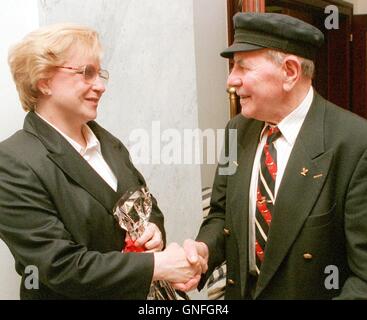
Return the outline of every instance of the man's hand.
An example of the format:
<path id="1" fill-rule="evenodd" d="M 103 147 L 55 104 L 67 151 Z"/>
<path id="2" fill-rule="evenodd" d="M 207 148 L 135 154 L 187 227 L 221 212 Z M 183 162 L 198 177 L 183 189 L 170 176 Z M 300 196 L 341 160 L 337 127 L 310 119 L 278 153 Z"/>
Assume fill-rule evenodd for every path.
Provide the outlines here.
<path id="1" fill-rule="evenodd" d="M 200 258 L 192 263 L 187 259 L 186 253 L 184 249 L 176 243 L 172 243 L 163 251 L 154 253 L 154 267 L 153 280 L 165 280 L 174 283 L 186 283 L 193 279 L 200 279 L 200 275 L 202 271 L 202 266 L 200 262 Z M 192 256 L 193 260 L 196 259 Z"/>
<path id="2" fill-rule="evenodd" d="M 192 290 L 196 288 L 201 278 L 201 274 L 206 272 L 208 268 L 208 259 L 209 255 L 208 248 L 206 244 L 202 242 L 198 242 L 190 239 L 186 239 L 184 243 L 183 247 L 186 254 L 186 257 L 189 263 L 199 271 L 190 279 L 186 282 L 175 282 L 171 285 L 176 289 L 186 292 Z"/>

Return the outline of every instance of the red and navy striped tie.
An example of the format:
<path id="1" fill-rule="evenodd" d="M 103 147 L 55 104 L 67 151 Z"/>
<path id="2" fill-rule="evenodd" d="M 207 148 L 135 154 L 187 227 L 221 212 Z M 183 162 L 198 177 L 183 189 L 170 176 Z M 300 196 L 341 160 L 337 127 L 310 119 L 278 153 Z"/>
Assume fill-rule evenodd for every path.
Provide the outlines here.
<path id="1" fill-rule="evenodd" d="M 278 127 L 269 127 L 265 131 L 267 138 L 262 153 L 257 192 L 256 211 L 255 219 L 256 241 L 255 245 L 256 261 L 257 273 L 260 274 L 261 265 L 265 256 L 265 249 L 269 230 L 272 218 L 272 214 L 275 200 L 275 183 L 277 172 L 277 165 L 276 161 L 277 157 L 276 150 L 274 146 L 274 141 L 282 135 Z"/>

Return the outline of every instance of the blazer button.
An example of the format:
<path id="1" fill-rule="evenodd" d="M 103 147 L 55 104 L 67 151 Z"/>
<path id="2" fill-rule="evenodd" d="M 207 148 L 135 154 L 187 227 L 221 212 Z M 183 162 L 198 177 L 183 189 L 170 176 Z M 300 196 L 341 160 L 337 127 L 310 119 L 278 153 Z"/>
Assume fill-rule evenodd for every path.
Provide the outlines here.
<path id="1" fill-rule="evenodd" d="M 305 260 L 312 260 L 313 258 L 312 254 L 308 253 L 304 253 L 303 256 Z"/>
<path id="2" fill-rule="evenodd" d="M 229 236 L 230 234 L 230 230 L 226 228 L 224 228 L 223 231 L 224 231 L 224 235 Z"/>
<path id="3" fill-rule="evenodd" d="M 228 279 L 227 282 L 229 285 L 234 285 L 235 283 L 236 282 L 232 279 Z"/>

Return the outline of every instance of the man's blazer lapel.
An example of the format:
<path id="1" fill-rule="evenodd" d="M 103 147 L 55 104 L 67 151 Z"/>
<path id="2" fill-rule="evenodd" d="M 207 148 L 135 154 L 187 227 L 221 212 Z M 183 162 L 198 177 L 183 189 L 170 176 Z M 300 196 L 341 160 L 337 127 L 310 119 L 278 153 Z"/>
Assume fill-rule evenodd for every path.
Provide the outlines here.
<path id="1" fill-rule="evenodd" d="M 265 253 L 265 258 L 261 270 L 255 295 L 256 298 L 266 286 L 279 267 L 286 254 L 299 233 L 304 223 L 311 211 L 325 182 L 333 156 L 332 151 L 325 152 L 324 147 L 324 123 L 325 101 L 317 94 L 315 94 L 314 100 L 298 136 L 290 156 L 277 196 L 267 243 Z"/>
<path id="2" fill-rule="evenodd" d="M 233 226 L 234 234 L 237 240 L 240 260 L 241 272 L 241 285 L 244 286 L 246 282 L 246 276 L 248 269 L 248 249 L 249 251 L 248 240 L 249 210 L 249 188 L 251 179 L 253 163 L 255 156 L 260 134 L 265 123 L 258 121 L 252 121 L 243 129 L 238 127 L 238 161 L 237 159 L 238 166 L 234 175 L 228 177 L 229 181 L 233 181 L 233 185 L 227 195 L 227 201 L 229 205 Z"/>
<path id="3" fill-rule="evenodd" d="M 108 213 L 112 214 L 113 207 L 118 199 L 118 194 L 111 188 L 76 150 L 54 129 L 32 112 L 29 112 L 25 119 L 24 130 L 34 135 L 42 142 L 49 152 L 48 157 L 69 177 L 78 184 L 105 207 Z M 67 187 L 60 185 L 59 187 L 60 188 Z"/>

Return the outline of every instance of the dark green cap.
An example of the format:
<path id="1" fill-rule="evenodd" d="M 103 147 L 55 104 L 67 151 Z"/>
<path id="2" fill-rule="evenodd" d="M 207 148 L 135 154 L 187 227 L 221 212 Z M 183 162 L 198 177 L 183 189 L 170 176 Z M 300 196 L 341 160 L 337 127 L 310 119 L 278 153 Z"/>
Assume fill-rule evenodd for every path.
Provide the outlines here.
<path id="1" fill-rule="evenodd" d="M 233 17 L 235 30 L 234 40 L 233 44 L 221 53 L 221 57 L 232 58 L 234 52 L 251 51 L 267 48 L 269 48 L 292 54 L 312 60 L 314 60 L 318 50 L 322 45 L 324 41 L 324 35 L 319 29 L 299 19 L 286 15 L 275 13 L 238 13 Z"/>

